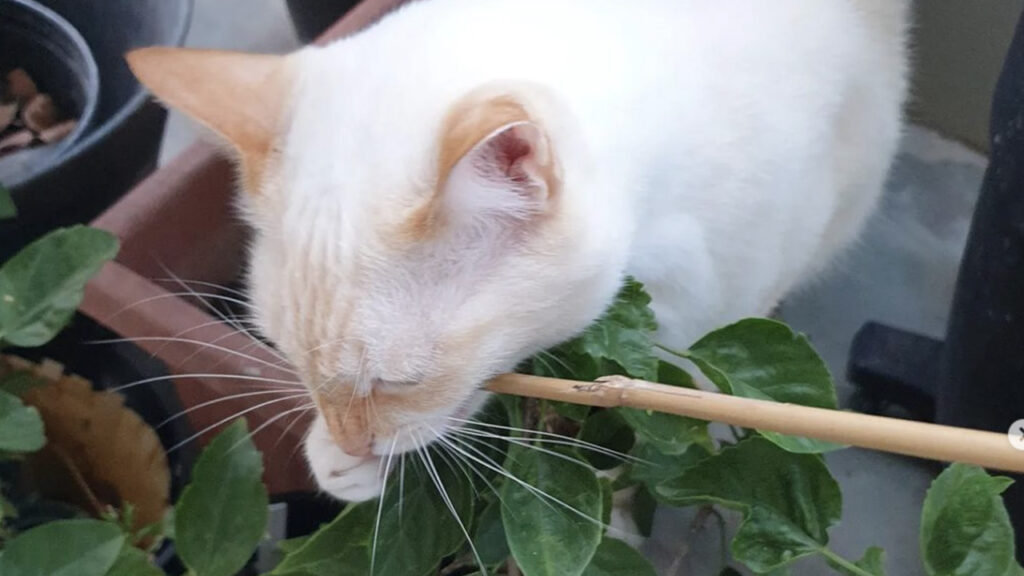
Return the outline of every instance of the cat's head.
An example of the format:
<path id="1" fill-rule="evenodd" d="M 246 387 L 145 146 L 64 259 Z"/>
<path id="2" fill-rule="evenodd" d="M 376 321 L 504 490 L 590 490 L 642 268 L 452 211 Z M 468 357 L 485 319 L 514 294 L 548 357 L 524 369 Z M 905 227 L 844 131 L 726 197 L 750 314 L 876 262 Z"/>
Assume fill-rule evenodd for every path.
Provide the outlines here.
<path id="1" fill-rule="evenodd" d="M 489 377 L 511 370 L 523 359 L 576 333 L 599 315 L 617 290 L 621 267 L 609 245 L 619 241 L 597 214 L 607 211 L 587 191 L 595 185 L 587 171 L 570 115 L 542 88 L 520 83 L 490 83 L 445 95 L 416 93 L 386 71 L 364 72 L 338 49 L 308 49 L 283 57 L 157 48 L 130 54 L 132 68 L 160 99 L 192 116 L 224 138 L 238 161 L 243 212 L 255 230 L 248 276 L 260 329 L 288 356 L 313 394 L 331 438 L 349 455 L 366 458 L 414 449 L 471 414 L 481 405 L 480 387 Z"/>

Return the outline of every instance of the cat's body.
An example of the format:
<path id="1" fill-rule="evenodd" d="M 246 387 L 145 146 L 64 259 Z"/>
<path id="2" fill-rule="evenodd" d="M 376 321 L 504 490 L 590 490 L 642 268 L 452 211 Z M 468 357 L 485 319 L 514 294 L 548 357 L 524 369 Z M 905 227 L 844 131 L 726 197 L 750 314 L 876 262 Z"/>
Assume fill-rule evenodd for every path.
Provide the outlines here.
<path id="1" fill-rule="evenodd" d="M 246 206 L 258 233 L 253 249 L 252 287 L 264 330 L 280 345 L 315 392 L 323 415 L 312 430 L 306 451 L 321 487 L 344 499 L 364 499 L 379 491 L 380 456 L 417 447 L 478 406 L 477 385 L 529 355 L 578 333 L 607 306 L 627 273 L 647 284 L 666 345 L 683 348 L 712 328 L 746 316 L 767 314 L 792 287 L 816 272 L 856 236 L 879 195 L 897 143 L 906 82 L 904 39 L 908 6 L 902 0 L 427 0 L 405 7 L 367 31 L 323 49 L 307 49 L 273 64 L 263 59 L 236 83 L 253 94 L 269 85 L 270 116 L 212 117 L 200 101 L 157 86 L 156 93 L 198 116 L 237 145 L 251 196 Z M 267 124 L 254 138 L 252 122 Z"/>
<path id="2" fill-rule="evenodd" d="M 306 115 L 291 135 L 297 143 L 330 153 L 297 160 L 316 195 L 352 170 L 352 158 L 371 157 L 379 167 L 356 171 L 368 196 L 403 187 L 409 178 L 429 178 L 434 159 L 422 152 L 433 145 L 443 117 L 458 99 L 479 85 L 496 80 L 528 80 L 552 91 L 558 101 L 545 119 L 556 148 L 561 150 L 567 192 L 584 228 L 602 239 L 596 264 L 637 276 L 652 294 L 666 344 L 683 347 L 702 334 L 732 319 L 767 313 L 790 288 L 820 268 L 854 236 L 879 195 L 897 141 L 906 74 L 899 2 L 880 0 L 689 1 L 551 0 L 434 0 L 412 4 L 365 33 L 321 51 L 310 69 L 309 90 L 300 93 Z M 338 130 L 322 131 L 325 110 L 336 110 Z M 338 90 L 319 88 L 328 78 Z"/>

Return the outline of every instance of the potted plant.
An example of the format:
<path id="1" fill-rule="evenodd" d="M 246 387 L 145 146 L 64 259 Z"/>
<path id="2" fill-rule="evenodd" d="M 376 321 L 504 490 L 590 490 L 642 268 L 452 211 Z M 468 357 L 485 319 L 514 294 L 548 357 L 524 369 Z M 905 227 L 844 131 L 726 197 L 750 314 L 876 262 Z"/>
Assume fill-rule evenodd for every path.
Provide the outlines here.
<path id="1" fill-rule="evenodd" d="M 7 258 L 30 241 L 55 227 L 89 222 L 156 167 L 167 112 L 152 100 L 131 74 L 121 57 L 125 52 L 140 45 L 179 44 L 184 41 L 192 9 L 192 0 L 107 0 L 103 2 L 83 2 L 76 0 L 31 0 L 32 5 L 67 22 L 66 30 L 77 30 L 92 61 L 92 73 L 96 75 L 95 93 L 90 98 L 92 108 L 83 108 L 79 130 L 64 152 L 47 163 L 44 169 L 17 180 L 3 178 L 20 210 L 21 218 L 0 223 L 0 260 Z M 48 77 L 76 62 L 68 50 L 61 60 L 31 71 L 41 85 L 49 89 Z M 4 47 L 2 61 L 14 54 L 6 43 L 18 36 L 5 30 L 0 36 Z M 0 20 L 12 17 L 14 0 L 4 0 Z M 0 62 L 0 72 L 7 73 L 6 62 Z M 17 0 L 17 4 L 28 4 L 28 0 Z M 80 64 L 74 70 L 86 70 Z M 19 23 L 22 32 L 28 29 Z"/>
<path id="2" fill-rule="evenodd" d="M 163 421 L 177 412 L 171 401 L 157 390 L 132 391 L 129 396 L 102 391 L 111 379 L 120 383 L 154 376 L 145 359 L 131 358 L 127 349 L 93 350 L 86 362 L 75 351 L 86 347 L 82 334 L 95 335 L 96 331 L 86 319 L 73 317 L 87 279 L 117 251 L 117 240 L 104 231 L 79 226 L 52 231 L 0 266 L 0 402 L 6 426 L 0 425 L 0 526 L 0 544 L 22 532 L 57 519 L 87 516 L 115 519 L 136 536 L 138 544 L 155 545 L 161 543 L 144 529 L 162 520 L 169 500 L 184 484 L 183 472 L 190 468 L 189 451 L 174 456 L 172 470 L 164 447 L 189 436 L 179 425 L 158 434 L 148 422 Z M 13 205 L 5 190 L 0 187 L 0 219 L 14 216 Z M 91 381 L 67 372 L 53 357 L 66 361 L 97 378 Z"/>

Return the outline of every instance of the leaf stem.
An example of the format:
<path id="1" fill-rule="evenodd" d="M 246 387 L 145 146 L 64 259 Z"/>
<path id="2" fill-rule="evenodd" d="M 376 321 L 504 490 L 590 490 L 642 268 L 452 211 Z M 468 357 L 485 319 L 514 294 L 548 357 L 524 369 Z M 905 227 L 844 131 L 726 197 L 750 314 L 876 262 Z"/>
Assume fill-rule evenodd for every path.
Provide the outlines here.
<path id="1" fill-rule="evenodd" d="M 819 553 L 832 563 L 843 568 L 851 574 L 855 574 L 859 576 L 874 576 L 872 573 L 867 571 L 846 559 L 838 555 L 833 551 L 826 547 L 819 548 Z"/>
<path id="2" fill-rule="evenodd" d="M 665 352 L 680 358 L 689 360 L 690 356 L 689 351 L 678 351 L 674 349 L 670 348 L 658 343 L 653 343 L 653 346 Z"/>

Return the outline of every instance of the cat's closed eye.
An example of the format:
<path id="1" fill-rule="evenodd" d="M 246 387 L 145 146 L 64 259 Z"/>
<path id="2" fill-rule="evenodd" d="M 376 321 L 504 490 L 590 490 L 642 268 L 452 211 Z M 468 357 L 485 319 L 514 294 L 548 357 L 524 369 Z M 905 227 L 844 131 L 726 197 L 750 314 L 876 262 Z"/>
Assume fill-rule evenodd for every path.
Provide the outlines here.
<path id="1" fill-rule="evenodd" d="M 407 390 L 420 384 L 420 380 L 387 380 L 375 378 L 372 383 L 374 389 L 386 392 L 400 392 L 404 390 Z"/>

